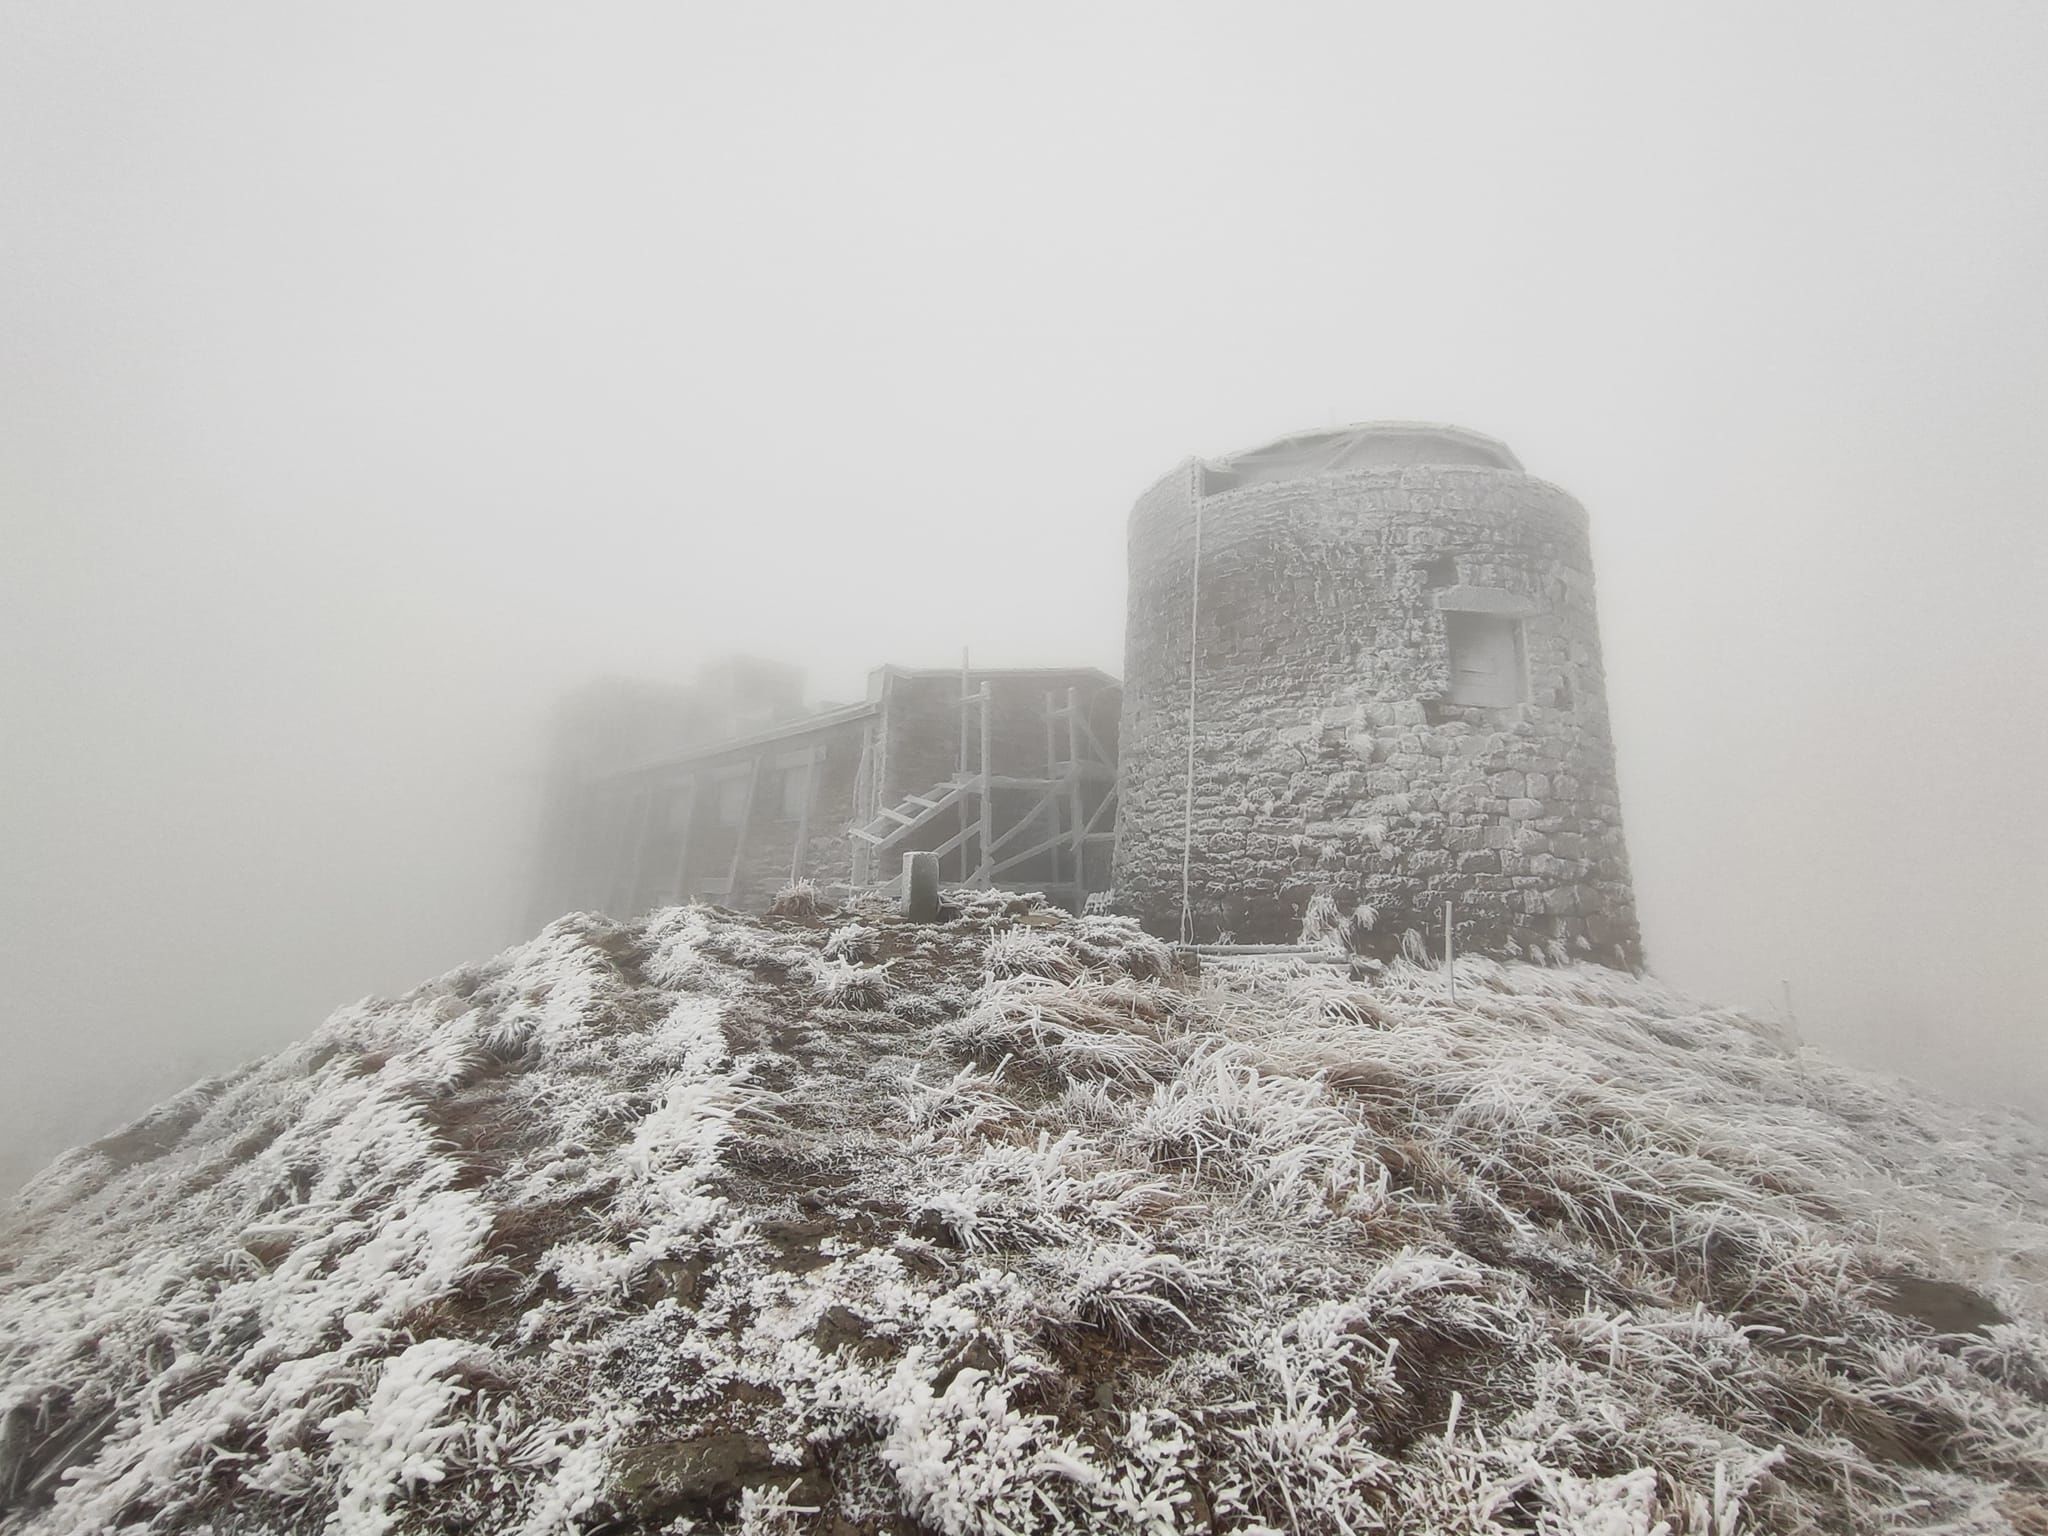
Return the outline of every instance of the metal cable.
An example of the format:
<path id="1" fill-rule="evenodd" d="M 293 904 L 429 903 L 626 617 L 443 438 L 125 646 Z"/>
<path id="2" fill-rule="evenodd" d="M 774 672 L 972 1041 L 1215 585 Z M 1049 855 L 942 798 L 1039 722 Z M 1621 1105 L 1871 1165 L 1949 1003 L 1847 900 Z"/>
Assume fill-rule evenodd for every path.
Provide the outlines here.
<path id="1" fill-rule="evenodd" d="M 1184 799 L 1183 856 L 1181 891 L 1181 941 L 1188 944 L 1193 943 L 1193 923 L 1191 899 L 1191 871 L 1196 749 L 1195 743 L 1197 642 L 1199 610 L 1199 573 L 1202 548 L 1203 516 L 1199 465 L 1190 470 L 1190 486 L 1194 512 L 1193 556 L 1190 575 L 1190 627 L 1188 677 L 1186 782 Z"/>

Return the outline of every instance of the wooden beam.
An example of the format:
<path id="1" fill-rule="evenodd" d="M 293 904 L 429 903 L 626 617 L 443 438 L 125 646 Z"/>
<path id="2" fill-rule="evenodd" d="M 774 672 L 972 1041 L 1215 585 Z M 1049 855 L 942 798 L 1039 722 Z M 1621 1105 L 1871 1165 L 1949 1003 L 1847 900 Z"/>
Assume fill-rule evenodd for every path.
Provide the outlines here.
<path id="1" fill-rule="evenodd" d="M 954 834 L 931 851 L 942 856 L 963 847 L 972 835 L 973 830 L 971 826 Z"/>
<path id="2" fill-rule="evenodd" d="M 1094 834 L 1096 825 L 1104 815 L 1115 803 L 1118 796 L 1113 787 L 1091 814 L 1082 830 L 1083 836 Z"/>
<path id="3" fill-rule="evenodd" d="M 1044 695 L 1046 776 L 1049 783 L 1059 780 L 1057 754 L 1055 718 L 1057 712 L 1055 695 L 1049 691 Z M 1052 812 L 1053 827 L 1055 832 L 1054 845 L 1051 851 L 1051 875 L 1055 883 L 1060 879 L 1061 851 L 1058 845 L 1059 812 L 1050 794 L 1045 803 Z"/>
<path id="4" fill-rule="evenodd" d="M 854 837 L 851 845 L 852 867 L 852 883 L 857 889 L 870 885 L 872 876 L 871 856 L 863 833 L 857 831 L 870 820 L 867 802 L 873 786 L 875 732 L 874 723 L 872 719 L 863 724 L 862 749 L 855 780 L 853 814 L 848 830 Z"/>
<path id="5" fill-rule="evenodd" d="M 975 882 L 977 886 L 986 887 L 991 879 L 993 818 L 992 759 L 993 717 L 991 684 L 985 681 L 981 686 L 980 754 L 982 778 L 979 821 L 980 835 L 980 859 Z"/>
<path id="6" fill-rule="evenodd" d="M 969 724 L 965 706 L 969 701 L 971 681 L 968 650 L 963 647 L 961 660 L 958 756 L 958 775 L 963 784 L 968 778 Z M 963 883 L 967 880 L 967 859 L 965 841 L 969 825 L 969 810 L 963 797 L 959 806 L 960 840 L 960 878 Z"/>
<path id="7" fill-rule="evenodd" d="M 697 779 L 693 776 L 684 782 L 682 789 L 682 803 L 679 818 L 681 833 L 672 886 L 672 900 L 678 903 L 688 900 L 691 893 L 688 885 L 689 865 L 697 797 Z"/>
<path id="8" fill-rule="evenodd" d="M 909 831 L 924 825 L 968 793 L 966 786 L 950 785 L 937 800 L 924 802 L 926 808 L 914 815 L 907 815 L 886 807 L 864 828 L 853 828 L 854 834 L 878 846 L 893 844 Z M 897 825 L 884 827 L 884 820 L 892 820 Z"/>
<path id="9" fill-rule="evenodd" d="M 622 843 L 614 877 L 612 899 L 606 903 L 614 908 L 610 915 L 623 919 L 636 915 L 627 909 L 638 899 L 653 802 L 653 784 L 643 784 L 622 818 Z"/>
<path id="10" fill-rule="evenodd" d="M 1095 734 L 1080 703 L 1079 688 L 1070 689 L 1071 725 L 1075 727 L 1092 751 L 1096 762 L 1114 767 L 1115 757 L 1107 751 Z M 1078 761 L 1079 755 L 1078 750 L 1074 755 Z"/>
<path id="11" fill-rule="evenodd" d="M 995 837 L 989 848 L 991 854 L 999 850 L 1034 825 L 1042 811 L 1052 805 L 1060 787 L 1057 783 L 1041 786 L 1044 792 L 1037 804 L 1032 807 L 1028 814 L 1018 819 L 1007 829 Z"/>
<path id="12" fill-rule="evenodd" d="M 1068 839 L 1064 830 L 1060 830 L 1030 847 L 1012 855 L 993 866 L 992 873 L 998 873 L 1014 867 L 1042 852 L 1056 848 Z"/>
<path id="13" fill-rule="evenodd" d="M 803 769 L 805 776 L 804 796 L 794 843 L 790 877 L 793 884 L 802 878 L 811 822 L 821 776 L 818 770 L 823 748 L 814 744 L 807 754 Z"/>
<path id="14" fill-rule="evenodd" d="M 1065 715 L 1068 743 L 1068 758 L 1065 782 L 1068 799 L 1069 828 L 1072 836 L 1070 856 L 1073 884 L 1077 894 L 1077 911 L 1084 906 L 1087 892 L 1086 828 L 1084 824 L 1078 745 L 1078 731 L 1081 720 L 1078 689 L 1070 687 Z"/>
<path id="15" fill-rule="evenodd" d="M 727 882 L 726 898 L 728 905 L 734 901 L 756 797 L 762 772 L 763 757 L 757 753 L 753 760 L 747 791 L 737 832 L 734 850 Z"/>

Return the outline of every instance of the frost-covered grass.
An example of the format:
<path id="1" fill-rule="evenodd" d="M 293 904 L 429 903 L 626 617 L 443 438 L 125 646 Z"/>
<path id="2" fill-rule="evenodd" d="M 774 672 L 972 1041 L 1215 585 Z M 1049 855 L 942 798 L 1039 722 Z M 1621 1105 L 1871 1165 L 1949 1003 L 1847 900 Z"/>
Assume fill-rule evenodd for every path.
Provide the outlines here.
<path id="1" fill-rule="evenodd" d="M 23 1194 L 0 1243 L 0 1531 L 688 1531 L 1679 1533 L 2048 1530 L 2048 1170 L 2038 1135 L 1791 1052 L 1764 1027 L 1617 972 L 1462 960 L 1455 1006 L 1439 973 L 1399 963 L 1368 983 L 1285 961 L 1213 962 L 1200 978 L 1128 923 L 977 896 L 948 924 L 909 928 L 879 906 L 834 913 L 808 892 L 760 923 L 690 907 L 625 926 L 585 915 L 402 998 L 343 1009 L 302 1046 L 181 1096 L 118 1136 L 62 1158 Z"/>

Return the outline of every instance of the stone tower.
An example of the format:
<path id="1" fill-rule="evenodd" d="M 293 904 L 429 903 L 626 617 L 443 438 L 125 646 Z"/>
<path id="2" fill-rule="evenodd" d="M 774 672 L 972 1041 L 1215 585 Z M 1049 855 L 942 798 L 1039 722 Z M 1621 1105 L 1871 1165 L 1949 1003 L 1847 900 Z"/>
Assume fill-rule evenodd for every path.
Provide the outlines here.
<path id="1" fill-rule="evenodd" d="M 1640 964 L 1640 943 L 1620 818 L 1585 512 L 1565 491 L 1528 475 L 1504 443 L 1460 428 L 1413 423 L 1373 423 L 1300 434 L 1215 461 L 1189 460 L 1139 500 L 1129 522 L 1129 597 L 1116 862 L 1117 897 L 1158 933 L 1181 932 L 1184 859 L 1195 939 L 1292 940 L 1314 896 L 1372 909 L 1374 943 L 1391 948 L 1411 928 L 1436 947 L 1449 898 L 1461 948 Z"/>

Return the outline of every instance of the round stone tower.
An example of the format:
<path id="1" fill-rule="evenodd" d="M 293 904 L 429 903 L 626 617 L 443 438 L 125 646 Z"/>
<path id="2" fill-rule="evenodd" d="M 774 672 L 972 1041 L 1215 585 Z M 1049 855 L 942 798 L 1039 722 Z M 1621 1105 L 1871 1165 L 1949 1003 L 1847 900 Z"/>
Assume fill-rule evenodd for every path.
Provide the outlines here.
<path id="1" fill-rule="evenodd" d="M 1162 935 L 1182 932 L 1184 868 L 1193 938 L 1269 942 L 1295 939 L 1315 897 L 1319 921 L 1365 908 L 1373 948 L 1393 948 L 1410 929 L 1440 952 L 1445 902 L 1452 901 L 1459 948 L 1639 965 L 1641 949 L 1618 806 L 1585 512 L 1565 491 L 1528 475 L 1504 443 L 1456 427 L 1409 423 L 1373 423 L 1300 434 L 1215 461 L 1190 460 L 1157 483 L 1132 510 L 1116 864 L 1118 902 Z"/>

